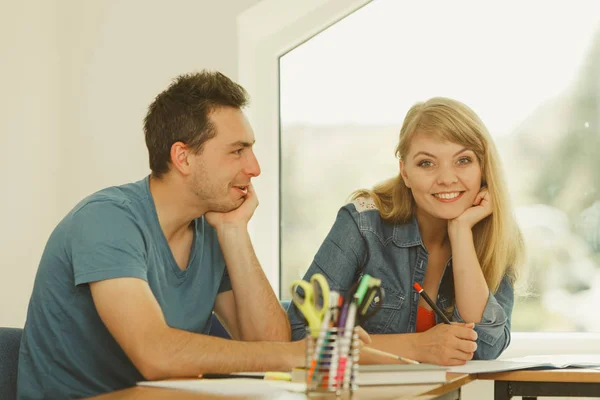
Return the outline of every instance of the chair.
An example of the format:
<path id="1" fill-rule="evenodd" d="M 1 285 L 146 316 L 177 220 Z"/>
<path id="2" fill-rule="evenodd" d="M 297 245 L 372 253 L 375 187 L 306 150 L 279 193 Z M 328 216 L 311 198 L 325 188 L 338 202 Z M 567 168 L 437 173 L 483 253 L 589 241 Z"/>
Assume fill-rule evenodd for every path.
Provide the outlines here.
<path id="1" fill-rule="evenodd" d="M 12 328 L 0 327 L 0 398 L 10 400 L 16 399 L 18 361 L 18 357 L 21 338 L 23 330 L 19 328 Z"/>
<path id="2" fill-rule="evenodd" d="M 229 339 L 232 339 L 228 333 L 213 312 L 211 319 L 211 327 L 208 335 Z M 280 301 L 283 308 L 287 311 L 291 301 Z"/>

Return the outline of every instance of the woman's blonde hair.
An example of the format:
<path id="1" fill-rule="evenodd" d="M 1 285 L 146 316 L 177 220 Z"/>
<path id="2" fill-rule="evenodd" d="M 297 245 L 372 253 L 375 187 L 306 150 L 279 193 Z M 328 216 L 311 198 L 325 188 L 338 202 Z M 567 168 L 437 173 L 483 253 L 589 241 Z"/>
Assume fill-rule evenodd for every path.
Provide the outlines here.
<path id="1" fill-rule="evenodd" d="M 417 133 L 426 134 L 461 145 L 473 151 L 478 159 L 482 170 L 482 186 L 486 184 L 493 201 L 493 213 L 473 227 L 473 234 L 476 253 L 489 288 L 495 293 L 506 274 L 513 284 L 518 278 L 518 273 L 524 257 L 524 248 L 522 236 L 515 219 L 511 205 L 497 150 L 487 129 L 476 113 L 463 103 L 448 98 L 436 97 L 422 103 L 417 103 L 408 111 L 400 131 L 399 140 L 395 153 L 400 159 L 405 159 L 409 151 L 411 142 Z M 415 205 L 411 191 L 405 184 L 400 174 L 375 186 L 372 190 L 364 189 L 354 192 L 350 198 L 371 197 L 377 206 L 383 220 L 393 223 L 406 223 L 412 219 Z"/>

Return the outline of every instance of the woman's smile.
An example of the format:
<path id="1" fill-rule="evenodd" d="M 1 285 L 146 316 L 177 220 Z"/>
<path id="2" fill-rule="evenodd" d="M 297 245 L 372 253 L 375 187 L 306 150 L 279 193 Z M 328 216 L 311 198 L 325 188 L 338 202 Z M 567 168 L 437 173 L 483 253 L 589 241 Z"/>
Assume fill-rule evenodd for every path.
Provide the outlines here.
<path id="1" fill-rule="evenodd" d="M 434 193 L 432 196 L 437 200 L 443 203 L 451 203 L 457 201 L 462 197 L 465 192 L 466 191 L 456 191 L 454 192 L 444 192 Z"/>

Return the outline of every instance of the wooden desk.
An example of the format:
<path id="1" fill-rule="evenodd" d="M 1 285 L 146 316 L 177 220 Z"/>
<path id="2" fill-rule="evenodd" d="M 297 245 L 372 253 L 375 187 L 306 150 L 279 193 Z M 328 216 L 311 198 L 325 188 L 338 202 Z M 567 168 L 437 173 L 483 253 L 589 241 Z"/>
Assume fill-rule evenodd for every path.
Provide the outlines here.
<path id="1" fill-rule="evenodd" d="M 460 399 L 460 390 L 462 386 L 474 380 L 476 376 L 465 374 L 448 374 L 446 383 L 442 384 L 422 385 L 405 385 L 362 387 L 356 392 L 352 399 L 363 400 L 402 400 L 409 399 L 430 400 L 455 400 Z M 97 400 L 120 400 L 145 399 L 158 400 L 171 399 L 194 400 L 241 400 L 245 397 L 233 397 L 215 396 L 177 390 L 145 387 L 135 387 L 98 396 L 91 398 Z M 298 393 L 289 395 L 297 400 Z M 317 399 L 315 396 L 310 399 Z"/>
<path id="2" fill-rule="evenodd" d="M 477 379 L 486 380 L 494 380 L 494 400 L 508 400 L 515 396 L 522 396 L 524 400 L 535 400 L 539 396 L 587 397 L 600 397 L 600 370 L 588 369 L 566 369 L 562 370 L 527 370 L 485 374 L 479 374 Z"/>

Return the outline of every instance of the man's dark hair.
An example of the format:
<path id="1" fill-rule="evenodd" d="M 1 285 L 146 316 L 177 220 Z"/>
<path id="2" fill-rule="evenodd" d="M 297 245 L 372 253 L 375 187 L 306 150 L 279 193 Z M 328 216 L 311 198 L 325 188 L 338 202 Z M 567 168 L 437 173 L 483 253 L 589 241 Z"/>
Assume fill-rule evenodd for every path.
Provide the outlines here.
<path id="1" fill-rule="evenodd" d="M 158 95 L 149 107 L 144 122 L 145 141 L 149 152 L 150 169 L 155 177 L 159 178 L 169 170 L 170 156 L 170 151 L 173 144 L 179 141 L 184 143 L 197 153 L 201 152 L 204 143 L 216 135 L 216 131 L 208 116 L 217 108 L 222 107 L 242 108 L 248 104 L 248 95 L 244 88 L 221 73 L 204 70 L 198 73 L 186 74 L 177 77 L 167 89 Z"/>

